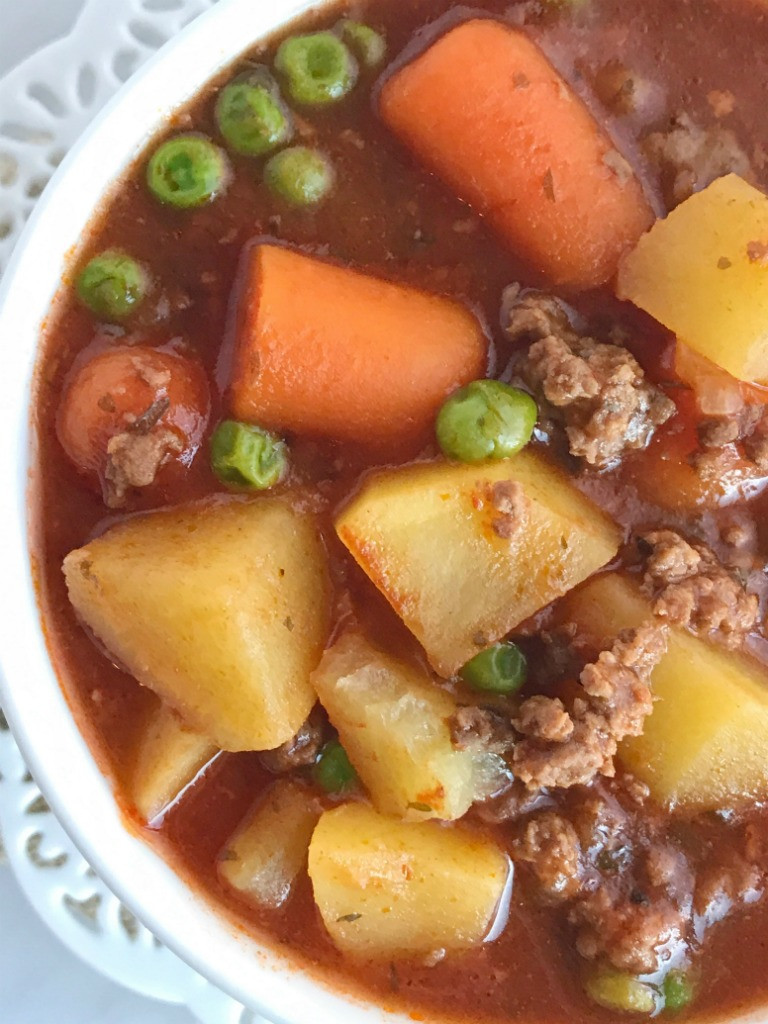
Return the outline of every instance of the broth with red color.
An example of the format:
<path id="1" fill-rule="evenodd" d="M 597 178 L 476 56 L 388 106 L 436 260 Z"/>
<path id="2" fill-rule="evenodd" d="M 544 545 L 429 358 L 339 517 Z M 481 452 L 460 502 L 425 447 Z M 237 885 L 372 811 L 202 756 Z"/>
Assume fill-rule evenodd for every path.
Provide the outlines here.
<path id="1" fill-rule="evenodd" d="M 146 159 L 141 158 L 94 221 L 78 266 L 100 251 L 121 250 L 148 268 L 154 283 L 148 299 L 118 327 L 107 325 L 66 289 L 43 346 L 35 418 L 40 440 L 34 518 L 41 541 L 36 555 L 44 620 L 55 666 L 74 712 L 133 825 L 202 893 L 260 939 L 290 953 L 323 978 L 421 1018 L 572 1023 L 616 1016 L 584 993 L 585 975 L 604 962 L 660 992 L 671 965 L 696 992 L 683 1014 L 721 1019 L 764 1002 L 768 905 L 762 897 L 768 869 L 768 822 L 761 804 L 690 815 L 636 796 L 624 770 L 586 785 L 539 790 L 540 803 L 504 814 L 471 809 L 467 825 L 511 855 L 517 866 L 508 920 L 497 940 L 441 957 L 351 961 L 336 949 L 320 917 L 306 872 L 280 910 L 261 910 L 224 883 L 218 871 L 221 851 L 275 776 L 257 752 L 223 753 L 151 829 L 141 820 L 130 795 L 138 739 L 157 698 L 118 666 L 73 612 L 61 568 L 64 558 L 132 513 L 191 502 L 227 490 L 211 470 L 208 448 L 214 426 L 230 415 L 232 304 L 244 248 L 258 238 L 458 301 L 476 314 L 489 340 L 488 377 L 520 381 L 519 350 L 500 317 L 505 289 L 514 282 L 552 292 L 544 277 L 515 256 L 488 223 L 397 141 L 378 115 L 381 70 L 362 70 L 356 89 L 336 104 L 299 110 L 298 137 L 331 158 L 336 186 L 322 205 L 294 208 L 268 190 L 255 158 L 229 154 L 233 174 L 227 188 L 209 204 L 185 211 L 159 204 L 145 184 Z M 354 12 L 386 36 L 389 57 L 399 69 L 453 26 L 479 13 L 516 27 L 536 42 L 622 152 L 659 215 L 731 169 L 768 188 L 768 122 L 764 94 L 768 71 L 768 16 L 761 4 L 734 0 L 648 0 L 629 6 L 614 0 L 550 3 L 486 0 L 469 8 L 444 0 L 372 0 Z M 561 422 L 543 403 L 533 447 L 558 464 L 621 527 L 623 563 L 637 573 L 655 549 L 630 538 L 671 529 L 705 545 L 761 598 L 766 554 L 764 479 L 739 438 L 725 440 L 749 482 L 742 497 L 692 502 L 664 493 L 679 478 L 668 470 L 682 449 L 685 474 L 721 448 L 699 444 L 702 417 L 689 387 L 675 372 L 672 335 L 605 287 L 565 297 L 595 338 L 630 349 L 652 384 L 676 404 L 675 416 L 658 423 L 648 444 L 595 468 L 570 455 Z M 85 360 L 118 347 L 138 344 L 188 359 L 207 380 L 210 397 L 185 398 L 208 424 L 204 439 L 192 429 L 188 449 L 173 449 L 149 487 L 102 490 L 67 459 L 61 444 L 61 398 Z M 288 437 L 290 469 L 275 491 L 316 516 L 329 557 L 332 592 L 329 643 L 351 627 L 420 671 L 429 671 L 424 650 L 337 537 L 333 521 L 373 468 L 439 458 L 435 442 L 371 454 L 362 444 L 294 434 Z M 576 664 L 558 675 L 551 661 L 561 605 L 557 602 L 513 630 L 530 668 L 524 696 L 560 697 L 570 707 L 579 673 L 602 649 L 590 639 L 568 649 Z M 581 842 L 583 892 L 564 898 L 573 877 L 547 889 L 543 864 L 525 844 L 533 821 L 559 822 L 558 842 Z M 259 45 L 173 119 L 170 134 L 195 131 L 221 142 L 213 111 L 223 84 L 255 62 L 271 66 L 278 41 Z M 342 9 L 331 5 L 288 33 L 334 26 Z M 766 645 L 756 618 L 743 643 L 762 662 Z M 480 699 L 455 677 L 442 685 L 469 707 Z M 642 970 L 644 944 L 672 951 L 652 970 Z M 173 412 L 158 405 L 145 436 L 151 437 Z M 595 906 L 595 890 L 609 892 L 609 909 Z M 607 841 L 617 831 L 627 840 L 618 853 Z M 311 320 L 313 295 L 296 296 Z M 667 931 L 652 916 L 670 913 Z M 593 864 L 590 843 L 604 844 Z M 337 800 L 318 793 L 326 809 Z"/>

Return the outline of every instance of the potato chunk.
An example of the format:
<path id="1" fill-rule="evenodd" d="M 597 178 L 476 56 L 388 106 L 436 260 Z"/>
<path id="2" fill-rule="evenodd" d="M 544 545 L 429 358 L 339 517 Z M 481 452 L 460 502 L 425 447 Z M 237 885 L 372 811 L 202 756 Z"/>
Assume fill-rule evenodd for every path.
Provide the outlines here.
<path id="1" fill-rule="evenodd" d="M 768 384 L 768 198 L 736 175 L 730 173 L 682 203 L 665 220 L 657 222 L 621 264 L 616 294 L 635 303 L 665 325 L 689 346 L 740 380 Z"/>
<path id="2" fill-rule="evenodd" d="M 339 537 L 424 647 L 432 665 L 442 676 L 450 677 L 475 654 L 596 571 L 615 555 L 619 544 L 619 530 L 558 471 L 537 456 L 525 451 L 510 460 L 478 466 L 438 463 L 408 467 L 371 478 L 335 523 Z"/>
<path id="3" fill-rule="evenodd" d="M 357 633 L 345 634 L 326 654 L 311 679 L 349 757 L 379 811 L 415 821 L 433 817 L 449 821 L 463 816 L 475 799 L 478 784 L 492 766 L 480 764 L 480 755 L 453 749 L 448 720 L 456 710 L 456 702 L 422 671 L 379 652 Z"/>
<path id="4" fill-rule="evenodd" d="M 218 751 L 210 739 L 188 728 L 175 711 L 164 704 L 158 704 L 147 717 L 142 729 L 129 782 L 129 794 L 137 810 L 144 820 L 150 823 L 159 817 L 194 779 L 207 763 L 215 757 Z"/>
<path id="5" fill-rule="evenodd" d="M 680 629 L 672 628 L 667 651 L 652 674 L 652 688 L 657 701 L 642 736 L 625 741 L 620 748 L 620 758 L 626 767 L 649 785 L 655 799 L 670 806 L 694 810 L 706 810 L 764 799 L 768 796 L 768 760 L 765 753 L 768 742 L 768 673 L 747 657 L 718 648 Z M 614 573 L 596 579 L 567 599 L 564 615 L 602 645 L 623 629 L 635 627 L 652 618 L 651 606 L 636 584 Z"/>
<path id="6" fill-rule="evenodd" d="M 209 736 L 222 750 L 271 750 L 290 739 L 305 720 L 316 699 L 308 678 L 321 656 L 329 622 L 329 589 L 325 556 L 313 519 L 294 510 L 287 500 L 266 498 L 251 501 L 236 499 L 209 501 L 132 518 L 65 558 L 64 570 L 72 603 L 85 623 L 129 672 L 178 710 L 190 726 Z"/>
<path id="7" fill-rule="evenodd" d="M 488 936 L 504 898 L 508 898 L 512 867 L 503 852 L 489 840 L 458 828 L 445 828 L 434 822 L 407 824 L 381 815 L 363 804 L 349 804 L 324 813 L 313 835 L 309 853 L 309 870 L 319 911 L 335 944 L 349 956 L 383 959 L 425 955 L 435 951 L 461 949 L 480 944 Z"/>
<path id="8" fill-rule="evenodd" d="M 276 782 L 258 805 L 247 817 L 219 858 L 219 875 L 248 900 L 261 907 L 274 910 L 285 904 L 293 891 L 297 880 L 306 865 L 310 840 L 321 813 L 320 803 L 310 790 L 297 781 L 287 779 Z"/>

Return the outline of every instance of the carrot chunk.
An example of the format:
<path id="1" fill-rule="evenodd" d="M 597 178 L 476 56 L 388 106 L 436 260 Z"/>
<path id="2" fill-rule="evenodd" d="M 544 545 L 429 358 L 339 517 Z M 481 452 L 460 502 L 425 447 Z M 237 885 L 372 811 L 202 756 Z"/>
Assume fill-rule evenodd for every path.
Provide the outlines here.
<path id="1" fill-rule="evenodd" d="M 383 86 L 379 108 L 384 121 L 434 172 L 488 219 L 509 247 L 557 285 L 577 290 L 603 285 L 614 275 L 619 259 L 653 223 L 654 215 L 635 175 L 587 110 L 534 43 L 523 34 L 492 20 L 471 20 L 448 32 L 414 61 L 395 73 Z"/>
<path id="2" fill-rule="evenodd" d="M 189 461 L 202 440 L 210 404 L 207 381 L 202 368 L 194 361 L 179 354 L 142 345 L 123 345 L 90 353 L 74 367 L 64 389 L 57 416 L 57 432 L 60 443 L 76 468 L 85 475 L 99 479 L 106 494 L 105 480 L 109 463 L 110 442 L 118 436 L 166 438 L 168 451 L 156 446 L 158 467 L 167 462 Z"/>
<path id="3" fill-rule="evenodd" d="M 485 373 L 487 342 L 478 320 L 459 303 L 324 262 L 296 251 L 262 243 L 247 250 L 242 293 L 239 298 L 230 404 L 235 418 L 275 429 L 375 445 L 413 444 L 428 434 L 440 405 L 452 391 Z"/>

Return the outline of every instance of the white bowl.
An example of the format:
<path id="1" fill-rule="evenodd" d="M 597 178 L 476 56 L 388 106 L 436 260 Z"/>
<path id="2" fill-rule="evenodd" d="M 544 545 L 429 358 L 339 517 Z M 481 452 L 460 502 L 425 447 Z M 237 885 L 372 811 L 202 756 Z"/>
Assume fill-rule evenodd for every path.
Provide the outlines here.
<path id="1" fill-rule="evenodd" d="M 354 998 L 341 996 L 296 968 L 287 959 L 244 936 L 197 893 L 185 885 L 156 853 L 125 829 L 109 783 L 103 778 L 71 715 L 50 662 L 38 613 L 29 550 L 28 496 L 34 481 L 29 472 L 36 438 L 30 419 L 38 338 L 72 252 L 96 207 L 172 111 L 194 96 L 212 76 L 258 40 L 314 5 L 311 0 L 223 0 L 150 60 L 109 105 L 67 157 L 37 205 L 0 285 L 0 534 L 3 574 L 0 589 L 0 701 L 37 783 L 76 845 L 114 892 L 164 943 L 214 984 L 279 1024 L 304 1024 L 309 1020 L 332 1020 L 341 1024 L 407 1020 Z"/>

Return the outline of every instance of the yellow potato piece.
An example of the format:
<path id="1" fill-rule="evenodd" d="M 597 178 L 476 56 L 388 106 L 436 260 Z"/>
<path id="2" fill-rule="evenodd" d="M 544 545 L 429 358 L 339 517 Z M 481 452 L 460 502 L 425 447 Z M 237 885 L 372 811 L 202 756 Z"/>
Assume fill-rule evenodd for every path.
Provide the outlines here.
<path id="1" fill-rule="evenodd" d="M 534 454 L 523 452 L 509 460 L 476 466 L 439 463 L 417 465 L 372 477 L 336 521 L 338 536 L 424 647 L 433 668 L 444 677 L 452 676 L 473 656 L 610 561 L 619 549 L 619 533 L 615 525 L 571 484 L 564 475 Z M 487 495 L 494 484 L 507 481 L 519 483 L 525 495 L 524 523 L 508 537 L 501 536 L 492 528 L 497 515 Z"/>
<path id="2" fill-rule="evenodd" d="M 670 630 L 668 650 L 652 674 L 652 686 L 656 702 L 642 736 L 624 741 L 619 756 L 625 766 L 650 786 L 654 798 L 665 805 L 698 811 L 749 803 L 768 798 L 768 672 L 746 656 L 722 649 L 677 628 Z M 562 615 L 576 623 L 599 644 L 607 646 L 621 629 L 635 627 L 653 618 L 649 602 L 634 582 L 614 574 L 597 578 L 568 598 Z"/>
<path id="3" fill-rule="evenodd" d="M 264 498 L 252 500 L 231 499 L 208 501 L 131 518 L 65 559 L 64 570 L 71 600 L 80 617 L 118 661 L 142 683 L 175 707 L 191 727 L 207 735 L 221 750 L 270 750 L 291 739 L 305 720 L 316 699 L 308 678 L 321 656 L 329 623 L 329 587 L 324 551 L 312 517 L 296 512 L 286 499 Z"/>
<path id="4" fill-rule="evenodd" d="M 504 911 L 511 887 L 512 869 L 507 857 L 493 842 L 456 827 L 447 828 L 435 822 L 409 824 L 382 816 L 364 804 L 348 804 L 323 814 L 313 836 L 309 853 L 309 868 L 315 899 L 328 932 L 339 949 L 352 957 L 384 959 L 426 955 L 435 951 L 464 949 L 480 944 L 488 937 L 498 913 Z"/>
<path id="5" fill-rule="evenodd" d="M 128 785 L 129 796 L 143 819 L 150 823 L 159 817 L 217 754 L 218 750 L 209 738 L 187 727 L 176 712 L 164 704 L 159 704 L 148 716 L 142 728 Z"/>
<path id="6" fill-rule="evenodd" d="M 422 671 L 379 652 L 358 634 L 348 633 L 326 652 L 311 681 L 352 763 L 379 811 L 415 821 L 431 818 L 454 820 L 466 813 L 476 796 L 481 773 L 486 776 L 493 766 L 481 764 L 481 755 L 453 749 L 448 720 L 456 710 L 456 702 Z"/>
<path id="7" fill-rule="evenodd" d="M 250 902 L 267 909 L 278 909 L 286 903 L 294 890 L 297 880 L 306 866 L 310 841 L 321 812 L 320 803 L 308 788 L 296 781 L 287 779 L 276 782 L 243 823 L 220 856 L 219 875 Z"/>
<path id="8" fill-rule="evenodd" d="M 656 223 L 621 264 L 617 281 L 617 296 L 628 299 L 660 321 L 690 347 L 742 381 L 768 383 L 768 198 L 736 175 L 730 173 L 682 203 L 666 219 Z"/>

